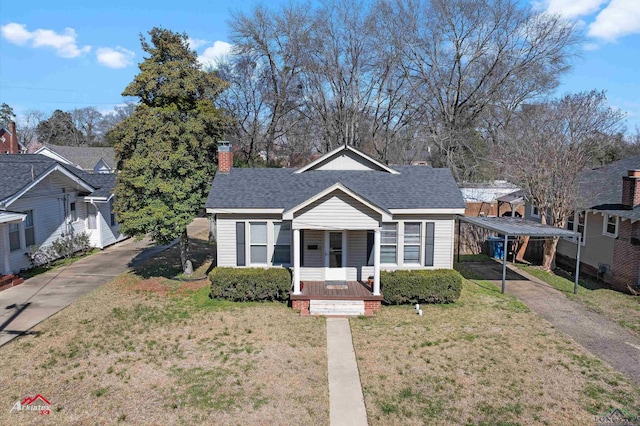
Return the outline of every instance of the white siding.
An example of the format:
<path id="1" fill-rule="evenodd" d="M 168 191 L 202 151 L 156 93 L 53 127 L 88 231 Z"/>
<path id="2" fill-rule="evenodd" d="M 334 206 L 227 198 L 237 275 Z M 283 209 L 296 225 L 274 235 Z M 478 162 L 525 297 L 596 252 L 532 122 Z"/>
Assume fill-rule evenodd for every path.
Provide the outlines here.
<path id="1" fill-rule="evenodd" d="M 267 233 L 268 237 L 267 252 L 267 258 L 271 259 L 273 255 L 273 222 L 281 222 L 281 216 L 275 215 L 256 215 L 218 214 L 215 219 L 217 251 L 217 266 L 232 267 L 237 266 L 236 257 L 236 222 L 240 221 L 245 222 L 245 247 L 246 251 L 245 255 L 247 266 L 251 266 L 249 253 L 250 249 L 249 232 L 250 222 L 267 222 Z"/>
<path id="2" fill-rule="evenodd" d="M 316 170 L 380 170 L 380 168 L 364 158 L 349 151 L 344 151 L 339 155 L 334 157 L 325 162 L 321 163 L 313 168 Z"/>
<path id="3" fill-rule="evenodd" d="M 229 267 L 236 266 L 236 220 L 228 218 L 222 218 L 218 217 L 216 221 L 217 261 L 217 265 L 223 267 Z"/>
<path id="4" fill-rule="evenodd" d="M 382 265 L 382 270 L 453 268 L 454 228 L 455 221 L 453 215 L 395 215 L 393 222 L 399 223 L 398 250 L 399 265 Z M 267 222 L 269 239 L 268 254 L 270 258 L 273 248 L 272 223 L 281 219 L 274 215 L 255 216 L 224 214 L 216 215 L 217 265 L 231 267 L 236 266 L 236 221 L 246 222 L 246 246 L 249 251 L 249 222 Z M 300 216 L 293 220 L 303 229 L 303 262 L 300 272 L 301 280 L 324 280 L 324 239 L 325 229 L 308 229 L 309 223 L 307 219 L 314 220 L 311 216 Z M 415 265 L 403 265 L 403 237 L 404 221 L 421 223 L 422 242 L 421 247 L 421 264 L 424 264 L 424 246 L 426 222 L 434 222 L 434 266 L 430 267 Z M 366 266 L 367 229 L 352 230 L 347 230 L 347 255 L 346 264 L 348 280 L 366 280 L 373 272 L 373 266 Z M 353 207 L 338 196 L 335 203 L 327 203 L 335 197 L 329 196 L 328 200 L 320 200 L 318 205 L 311 209 L 309 213 L 313 212 L 326 223 L 336 221 L 330 229 L 343 229 L 350 226 L 344 215 L 340 216 L 330 211 L 329 206 L 341 206 L 348 210 Z M 369 216 L 364 215 L 371 231 L 380 225 Z M 249 262 L 249 256 L 247 251 L 247 265 L 251 266 Z M 317 246 L 317 249 L 309 249 L 309 246 Z M 338 224 L 339 217 L 343 218 Z M 359 215 L 364 214 L 358 210 Z M 350 197 L 346 199 L 353 201 Z"/>
<path id="5" fill-rule="evenodd" d="M 339 190 L 336 190 L 301 210 L 295 214 L 293 221 L 293 228 L 310 229 L 372 229 L 378 226 L 381 215 L 348 195 Z"/>
<path id="6" fill-rule="evenodd" d="M 382 264 L 380 269 L 390 271 L 404 269 L 450 269 L 453 267 L 455 219 L 453 215 L 394 215 L 394 222 L 398 222 L 397 257 L 399 263 L 395 265 L 387 264 Z M 430 222 L 434 223 L 434 265 L 431 267 L 412 265 L 403 265 L 404 251 L 404 241 L 403 236 L 404 222 L 419 222 L 422 224 L 421 229 L 421 264 L 424 264 L 425 236 L 425 223 Z"/>
<path id="7" fill-rule="evenodd" d="M 69 211 L 69 202 L 77 198 L 75 183 L 61 174 L 54 173 L 44 179 L 19 199 L 9 206 L 11 211 L 25 212 L 33 209 L 34 234 L 35 244 L 41 246 L 50 245 L 53 241 L 71 231 L 67 224 Z M 24 231 L 25 221 L 20 226 L 21 248 L 10 253 L 10 261 L 13 272 L 18 272 L 22 269 L 27 269 L 31 266 L 28 258 L 25 254 L 28 250 L 25 244 L 25 236 Z"/>
<path id="8" fill-rule="evenodd" d="M 118 223 L 111 227 L 110 207 L 110 203 L 96 203 L 98 210 L 98 220 L 100 223 L 98 227 L 100 231 L 100 243 L 99 247 L 103 248 L 125 239 L 125 236 L 118 231 L 120 227 Z"/>

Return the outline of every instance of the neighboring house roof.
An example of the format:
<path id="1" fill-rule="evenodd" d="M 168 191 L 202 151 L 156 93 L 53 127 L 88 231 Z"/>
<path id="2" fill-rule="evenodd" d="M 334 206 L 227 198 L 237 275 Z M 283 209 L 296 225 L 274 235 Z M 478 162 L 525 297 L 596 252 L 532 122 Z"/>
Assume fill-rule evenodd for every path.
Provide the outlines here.
<path id="1" fill-rule="evenodd" d="M 281 168 L 266 168 L 262 169 L 234 168 L 228 173 L 217 173 L 206 203 L 206 207 L 215 209 L 234 208 L 280 208 L 287 210 L 299 205 L 317 194 L 338 183 L 379 207 L 386 210 L 393 209 L 423 209 L 466 208 L 462 196 L 449 170 L 420 166 L 397 166 L 391 168 L 394 173 L 377 170 L 310 170 L 300 174 L 299 169 Z"/>
<path id="2" fill-rule="evenodd" d="M 5 202 L 26 189 L 52 172 L 57 170 L 76 180 L 88 195 L 101 197 L 112 192 L 115 182 L 116 175 L 90 174 L 70 165 L 59 162 L 41 154 L 22 154 L 18 155 L 0 155 L 0 175 L 4 177 L 0 181 L 0 203 Z"/>
<path id="3" fill-rule="evenodd" d="M 622 178 L 627 175 L 628 170 L 635 170 L 640 169 L 640 155 L 626 159 L 617 161 L 596 169 L 583 172 L 580 177 L 579 206 L 584 209 L 598 210 L 611 215 L 615 215 L 633 220 L 640 220 L 640 207 L 629 209 L 622 205 Z"/>
<path id="4" fill-rule="evenodd" d="M 61 157 L 60 161 L 64 163 L 66 159 L 69 164 L 72 164 L 84 170 L 93 170 L 96 165 L 102 160 L 113 170 L 116 166 L 114 147 L 85 147 L 63 146 L 49 144 L 37 150 L 36 153 L 47 155 L 46 150 L 51 151 Z"/>
<path id="5" fill-rule="evenodd" d="M 489 203 L 497 200 L 502 201 L 499 197 L 501 197 L 511 193 L 514 191 L 519 190 L 519 187 L 505 180 L 496 180 L 489 182 L 469 182 L 460 184 L 459 187 L 466 202 L 482 202 Z"/>

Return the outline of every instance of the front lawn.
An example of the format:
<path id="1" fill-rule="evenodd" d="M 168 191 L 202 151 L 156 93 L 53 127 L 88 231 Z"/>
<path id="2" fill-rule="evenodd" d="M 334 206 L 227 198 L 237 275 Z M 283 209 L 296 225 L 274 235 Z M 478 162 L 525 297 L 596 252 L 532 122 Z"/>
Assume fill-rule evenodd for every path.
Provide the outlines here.
<path id="1" fill-rule="evenodd" d="M 353 338 L 370 424 L 396 424 L 411 425 L 434 424 L 593 424 L 595 415 L 606 413 L 610 407 L 622 408 L 634 414 L 640 413 L 640 389 L 633 387 L 627 380 L 533 313 L 524 305 L 508 295 L 501 295 L 498 288 L 489 282 L 465 280 L 460 301 L 447 305 L 422 305 L 424 316 L 420 317 L 412 307 L 384 307 L 375 318 L 360 318 L 351 320 Z"/>
<path id="2" fill-rule="evenodd" d="M 152 260 L 134 273 L 125 274 L 83 298 L 33 329 L 31 334 L 17 339 L 0 349 L 0 408 L 0 424 L 22 424 L 30 422 L 49 424 L 217 424 L 329 424 L 326 350 L 326 331 L 324 318 L 303 318 L 285 305 L 276 303 L 246 304 L 213 301 L 208 297 L 209 283 L 207 279 L 193 282 L 184 282 L 152 274 L 158 261 Z M 52 414 L 44 416 L 29 412 L 8 412 L 15 402 L 40 393 L 52 403 Z M 159 268 L 164 275 L 175 274 L 175 264 Z M 196 275 L 208 266 L 201 264 Z"/>
<path id="3" fill-rule="evenodd" d="M 558 274 L 545 271 L 537 267 L 529 267 L 518 265 L 519 268 L 563 292 L 568 296 L 583 303 L 588 308 L 606 317 L 631 331 L 636 334 L 640 334 L 640 297 L 626 294 L 606 288 L 600 288 L 594 285 L 590 282 L 580 280 L 577 296 L 573 294 L 574 285 L 573 278 L 563 273 L 560 269 Z"/>

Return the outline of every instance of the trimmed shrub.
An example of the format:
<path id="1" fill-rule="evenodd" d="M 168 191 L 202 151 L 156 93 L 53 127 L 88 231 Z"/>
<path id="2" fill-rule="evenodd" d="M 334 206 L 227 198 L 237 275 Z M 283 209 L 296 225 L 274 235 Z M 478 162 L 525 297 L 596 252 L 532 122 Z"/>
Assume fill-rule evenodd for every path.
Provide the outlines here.
<path id="1" fill-rule="evenodd" d="M 209 275 L 211 283 L 211 297 L 236 301 L 283 301 L 288 300 L 292 281 L 291 275 L 288 269 L 282 268 L 242 268 L 216 267 Z"/>
<path id="2" fill-rule="evenodd" d="M 444 303 L 451 303 L 458 299 L 461 291 L 463 278 L 457 271 L 448 269 L 439 269 L 435 270 L 402 270 L 391 272 L 381 271 L 381 288 L 384 298 L 386 304 Z"/>

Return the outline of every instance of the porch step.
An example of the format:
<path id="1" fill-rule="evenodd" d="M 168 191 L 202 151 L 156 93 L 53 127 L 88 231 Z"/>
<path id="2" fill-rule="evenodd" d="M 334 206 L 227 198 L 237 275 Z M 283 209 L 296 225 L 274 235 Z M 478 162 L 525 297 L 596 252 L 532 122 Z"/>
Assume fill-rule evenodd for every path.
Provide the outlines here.
<path id="1" fill-rule="evenodd" d="M 310 300 L 309 311 L 309 315 L 348 316 L 357 316 L 365 314 L 365 306 L 364 301 L 360 300 Z"/>

